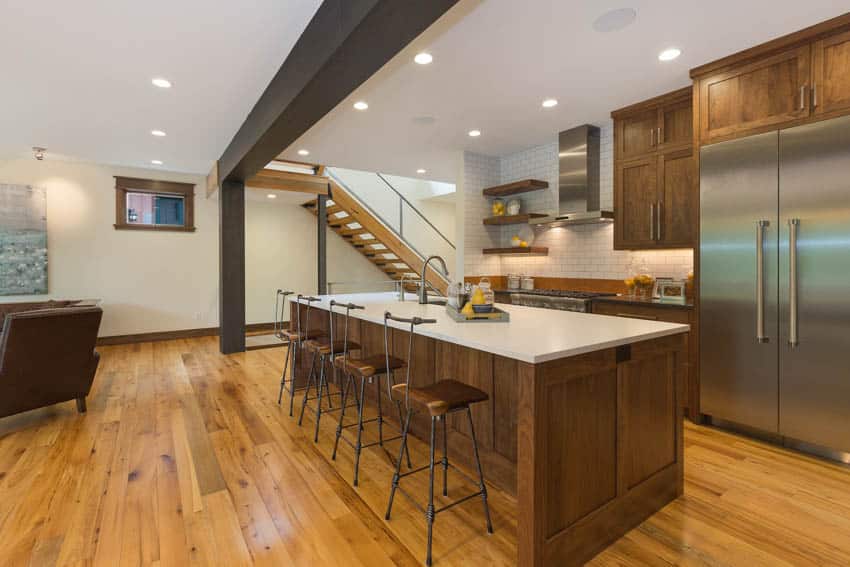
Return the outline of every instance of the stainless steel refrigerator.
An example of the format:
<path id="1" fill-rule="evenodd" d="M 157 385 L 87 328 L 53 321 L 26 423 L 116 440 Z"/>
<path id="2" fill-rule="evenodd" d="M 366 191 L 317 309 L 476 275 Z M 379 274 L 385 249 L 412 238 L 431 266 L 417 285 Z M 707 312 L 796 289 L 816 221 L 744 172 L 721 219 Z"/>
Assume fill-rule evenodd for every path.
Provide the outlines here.
<path id="1" fill-rule="evenodd" d="M 700 256 L 700 356 L 701 412 L 715 419 L 776 435 L 791 443 L 814 445 L 812 451 L 850 453 L 850 116 L 703 147 L 700 156 L 701 229 Z"/>

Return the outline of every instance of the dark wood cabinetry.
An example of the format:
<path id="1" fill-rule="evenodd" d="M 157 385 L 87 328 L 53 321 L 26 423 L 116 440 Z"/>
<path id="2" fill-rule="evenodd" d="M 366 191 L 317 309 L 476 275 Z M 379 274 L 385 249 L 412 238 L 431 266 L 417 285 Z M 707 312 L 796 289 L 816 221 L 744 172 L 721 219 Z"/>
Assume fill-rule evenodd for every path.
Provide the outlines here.
<path id="1" fill-rule="evenodd" d="M 693 89 L 685 88 L 614 112 L 615 154 L 614 188 L 615 196 L 615 227 L 614 248 L 619 249 L 642 249 L 692 247 L 696 234 L 696 206 L 698 198 L 698 179 L 692 153 L 693 125 L 691 97 Z"/>
<path id="2" fill-rule="evenodd" d="M 691 419 L 696 421 L 699 414 L 699 349 L 697 314 L 695 309 L 684 306 L 675 306 L 667 304 L 655 304 L 649 301 L 641 302 L 630 302 L 626 297 L 595 299 L 592 304 L 592 313 L 598 314 L 683 324 L 688 324 L 692 327 L 688 337 L 687 347 L 681 360 L 681 370 L 680 375 L 683 380 L 680 390 L 682 394 L 681 404 L 686 410 L 687 414 Z"/>
<path id="3" fill-rule="evenodd" d="M 812 71 L 813 87 L 812 98 L 813 114 L 822 115 L 837 112 L 845 113 L 850 111 L 850 31 L 845 31 L 817 41 L 812 45 Z"/>
<path id="4" fill-rule="evenodd" d="M 695 82 L 698 134 L 699 145 L 703 145 L 784 128 L 850 113 L 850 15 L 845 15 L 692 70 L 691 75 Z"/>

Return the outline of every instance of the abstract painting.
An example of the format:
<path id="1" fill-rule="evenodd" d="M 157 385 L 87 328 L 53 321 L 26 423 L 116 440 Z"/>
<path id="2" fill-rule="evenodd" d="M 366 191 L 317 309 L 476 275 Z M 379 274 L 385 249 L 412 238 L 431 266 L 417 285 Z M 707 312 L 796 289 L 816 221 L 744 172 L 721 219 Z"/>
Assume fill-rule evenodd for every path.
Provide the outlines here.
<path id="1" fill-rule="evenodd" d="M 24 185 L 0 184 L 0 295 L 47 294 L 47 259 L 46 189 Z"/>

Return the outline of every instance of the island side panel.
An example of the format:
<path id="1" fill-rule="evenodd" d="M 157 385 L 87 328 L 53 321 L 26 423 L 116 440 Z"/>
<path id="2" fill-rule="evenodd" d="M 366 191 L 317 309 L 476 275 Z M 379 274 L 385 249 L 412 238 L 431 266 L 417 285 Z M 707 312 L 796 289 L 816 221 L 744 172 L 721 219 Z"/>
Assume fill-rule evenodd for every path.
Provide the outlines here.
<path id="1" fill-rule="evenodd" d="M 581 565 L 681 493 L 682 464 L 680 378 L 678 361 L 687 335 L 677 335 L 555 361 L 520 369 L 518 462 L 519 518 L 518 546 L 519 564 L 532 566 Z"/>

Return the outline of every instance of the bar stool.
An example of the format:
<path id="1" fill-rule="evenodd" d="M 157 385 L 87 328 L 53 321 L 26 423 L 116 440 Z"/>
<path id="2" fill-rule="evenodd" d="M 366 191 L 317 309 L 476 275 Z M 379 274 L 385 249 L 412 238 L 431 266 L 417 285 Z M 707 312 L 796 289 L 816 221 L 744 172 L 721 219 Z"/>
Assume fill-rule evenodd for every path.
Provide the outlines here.
<path id="1" fill-rule="evenodd" d="M 294 373 L 297 367 L 298 353 L 302 351 L 306 340 L 321 337 L 322 331 L 309 329 L 309 323 L 311 302 L 319 301 L 319 298 L 297 294 L 298 305 L 301 305 L 302 300 L 307 301 L 305 324 L 302 332 L 301 312 L 300 308 L 295 309 L 296 315 L 296 330 L 291 330 L 291 320 L 289 329 L 283 329 L 282 319 L 286 298 L 295 292 L 278 290 L 276 295 L 275 318 L 275 334 L 279 337 L 288 341 L 286 357 L 282 373 L 278 401 L 281 405 L 284 390 L 290 393 L 289 416 L 293 416 L 294 398 L 296 390 Z M 291 374 L 288 388 L 286 377 L 287 369 L 290 365 L 291 358 Z M 282 295 L 283 303 L 278 308 L 278 302 Z M 280 313 L 280 323 L 278 323 L 278 313 Z"/>
<path id="2" fill-rule="evenodd" d="M 392 386 L 395 385 L 394 371 L 406 367 L 405 361 L 390 355 L 388 347 L 388 326 L 384 325 L 384 352 L 360 358 L 352 358 L 345 352 L 334 359 L 334 365 L 345 373 L 345 384 L 342 390 L 341 409 L 332 456 L 332 460 L 336 459 L 340 438 L 355 450 L 355 457 L 353 485 L 358 487 L 359 479 L 359 466 L 362 449 L 377 445 L 383 446 L 385 441 L 401 440 L 401 434 L 385 439 L 383 435 L 383 418 L 381 394 L 381 382 L 383 377 L 387 377 L 387 392 L 392 400 Z M 377 404 L 377 417 L 364 420 L 365 390 L 367 382 L 375 385 Z M 353 386 L 358 413 L 356 423 L 344 424 L 347 396 Z M 363 444 L 362 437 L 365 424 L 377 422 L 378 441 Z M 344 428 L 357 427 L 356 441 L 353 442 L 343 434 Z M 404 423 L 400 400 L 395 400 L 400 425 Z M 347 319 L 351 309 L 362 309 L 364 308 L 350 303 L 345 306 Z M 357 386 L 354 377 L 360 378 L 359 392 L 359 401 L 357 401 Z M 408 450 L 407 455 L 408 468 L 412 468 Z M 349 326 L 346 321 L 346 333 Z"/>
<path id="3" fill-rule="evenodd" d="M 437 514 L 477 496 L 482 498 L 488 534 L 493 532 L 487 499 L 487 490 L 484 481 L 471 411 L 471 405 L 489 399 L 485 392 L 461 382 L 449 379 L 441 380 L 424 387 L 410 387 L 410 370 L 408 366 L 405 382 L 391 387 L 395 399 L 403 400 L 407 413 L 402 435 L 402 441 L 394 475 L 385 519 L 389 521 L 396 490 L 400 492 L 425 514 L 427 525 L 427 546 L 426 565 L 432 565 L 432 540 L 433 524 Z M 446 421 L 449 414 L 464 411 L 468 418 L 478 476 L 477 482 L 460 469 L 448 462 L 447 432 Z M 438 509 L 434 508 L 434 483 L 436 428 L 439 421 L 443 424 L 444 455 L 441 462 L 443 469 L 443 495 L 447 497 L 447 475 L 449 466 L 479 487 L 478 491 L 454 501 Z M 400 474 L 401 459 L 407 447 L 407 440 L 412 416 L 417 411 L 427 412 L 431 419 L 430 438 L 430 456 L 428 465 Z M 429 491 L 427 508 L 423 509 L 399 484 L 402 478 L 422 471 L 429 468 Z M 393 317 L 391 313 L 385 312 L 385 327 L 392 321 L 410 324 L 409 334 L 408 360 L 412 360 L 414 328 L 420 324 L 437 322 L 433 319 Z"/>
<path id="4" fill-rule="evenodd" d="M 305 409 L 309 408 L 316 416 L 314 442 L 318 442 L 321 414 L 333 410 L 331 398 L 325 368 L 330 361 L 335 381 L 339 385 L 337 375 L 337 367 L 332 364 L 335 356 L 341 354 L 346 355 L 349 350 L 360 350 L 360 344 L 348 339 L 348 312 L 353 308 L 363 308 L 358 306 L 348 307 L 345 321 L 344 340 L 339 340 L 334 338 L 335 329 L 334 308 L 338 304 L 335 300 L 331 300 L 329 306 L 329 336 L 306 340 L 305 346 L 308 351 L 313 353 L 311 368 L 304 394 L 298 425 L 302 425 Z M 315 398 L 309 398 L 309 388 L 316 378 L 315 364 L 318 356 L 319 366 L 317 388 L 317 394 Z M 327 392 L 328 410 L 323 410 L 322 404 L 323 396 L 323 390 Z M 317 406 L 315 410 L 308 406 L 308 400 L 317 400 Z M 335 393 L 341 396 L 341 390 Z M 343 405 L 338 409 L 342 409 Z"/>

